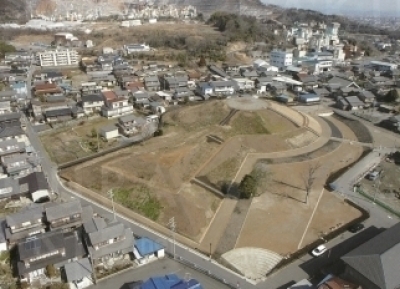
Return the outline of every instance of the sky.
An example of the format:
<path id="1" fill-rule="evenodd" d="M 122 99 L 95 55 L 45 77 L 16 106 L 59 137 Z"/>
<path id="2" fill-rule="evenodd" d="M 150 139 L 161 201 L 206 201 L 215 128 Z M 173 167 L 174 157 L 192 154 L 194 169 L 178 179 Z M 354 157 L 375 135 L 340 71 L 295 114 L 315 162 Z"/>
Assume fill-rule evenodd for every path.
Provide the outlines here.
<path id="1" fill-rule="evenodd" d="M 400 17 L 400 0 L 260 0 L 264 3 L 278 5 L 287 8 L 291 7 L 321 11 L 326 14 L 340 14 L 349 15 L 353 14 L 371 16 L 376 16 L 387 15 Z"/>

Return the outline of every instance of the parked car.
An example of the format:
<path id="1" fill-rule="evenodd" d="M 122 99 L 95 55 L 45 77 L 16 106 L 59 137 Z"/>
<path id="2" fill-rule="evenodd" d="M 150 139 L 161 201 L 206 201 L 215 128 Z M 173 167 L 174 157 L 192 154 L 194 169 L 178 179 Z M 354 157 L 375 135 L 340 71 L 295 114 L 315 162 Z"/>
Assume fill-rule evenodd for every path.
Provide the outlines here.
<path id="1" fill-rule="evenodd" d="M 349 227 L 348 231 L 352 233 L 355 233 L 363 229 L 364 229 L 365 225 L 364 227 L 364 224 L 360 223 L 356 223 L 358 224 L 355 224 Z"/>
<path id="2" fill-rule="evenodd" d="M 318 247 L 313 250 L 312 250 L 311 254 L 315 257 L 317 257 L 323 255 L 327 250 L 326 246 L 322 245 L 319 245 Z"/>

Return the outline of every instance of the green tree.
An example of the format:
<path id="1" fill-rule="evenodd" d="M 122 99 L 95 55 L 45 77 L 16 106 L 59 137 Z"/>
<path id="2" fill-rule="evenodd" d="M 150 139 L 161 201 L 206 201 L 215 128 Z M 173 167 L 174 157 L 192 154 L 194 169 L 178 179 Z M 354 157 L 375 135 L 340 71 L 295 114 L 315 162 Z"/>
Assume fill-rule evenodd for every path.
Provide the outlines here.
<path id="1" fill-rule="evenodd" d="M 6 43 L 2 41 L 0 41 L 0 57 L 4 57 L 6 53 L 11 52 L 15 52 L 16 50 L 17 49 L 13 46 Z"/>
<path id="2" fill-rule="evenodd" d="M 52 278 L 56 277 L 57 275 L 57 270 L 54 265 L 47 265 L 46 268 L 46 273 L 47 277 Z"/>
<path id="3" fill-rule="evenodd" d="M 396 89 L 393 89 L 391 90 L 385 95 L 384 100 L 386 102 L 395 102 L 399 97 L 398 93 Z"/>
<path id="4" fill-rule="evenodd" d="M 201 55 L 198 65 L 201 67 L 207 66 L 206 65 L 206 60 L 204 56 L 205 55 Z"/>
<path id="5" fill-rule="evenodd" d="M 257 183 L 253 176 L 250 175 L 252 174 L 246 174 L 240 183 L 238 187 L 238 189 L 240 193 L 240 198 L 248 199 L 252 197 L 256 194 L 257 187 Z"/>

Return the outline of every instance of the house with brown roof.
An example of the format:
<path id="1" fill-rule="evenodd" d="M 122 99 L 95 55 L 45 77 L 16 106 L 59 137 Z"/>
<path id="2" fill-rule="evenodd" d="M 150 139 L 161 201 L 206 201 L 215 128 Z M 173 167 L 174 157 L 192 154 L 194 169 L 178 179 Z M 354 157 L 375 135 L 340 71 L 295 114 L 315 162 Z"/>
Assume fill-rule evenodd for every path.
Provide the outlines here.
<path id="1" fill-rule="evenodd" d="M 48 97 L 55 96 L 63 96 L 64 94 L 64 92 L 60 87 L 53 83 L 46 83 L 42 84 L 39 84 L 35 85 L 34 89 L 34 93 L 35 97 L 39 97 L 40 98 L 44 100 L 42 101 L 46 101 Z"/>
<path id="2" fill-rule="evenodd" d="M 133 105 L 130 104 L 128 98 L 122 97 L 118 97 L 116 93 L 113 91 L 103 91 L 102 93 L 104 100 L 104 106 L 103 106 L 101 111 L 103 116 L 109 118 L 114 117 L 118 117 L 123 115 L 132 113 L 133 111 Z"/>
<path id="3" fill-rule="evenodd" d="M 362 289 L 361 285 L 354 284 L 350 282 L 330 274 L 324 278 L 317 286 L 317 289 Z"/>

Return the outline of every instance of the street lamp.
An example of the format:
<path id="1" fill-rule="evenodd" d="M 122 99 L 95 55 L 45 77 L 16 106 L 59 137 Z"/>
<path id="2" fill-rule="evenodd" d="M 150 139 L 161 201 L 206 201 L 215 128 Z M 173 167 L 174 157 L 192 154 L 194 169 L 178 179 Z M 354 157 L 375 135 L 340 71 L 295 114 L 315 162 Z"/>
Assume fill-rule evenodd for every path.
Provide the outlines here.
<path id="1" fill-rule="evenodd" d="M 111 199 L 112 204 L 112 208 L 113 212 L 114 222 L 116 219 L 115 210 L 113 198 L 114 198 L 114 194 L 113 189 L 111 189 L 107 192 L 107 196 Z"/>
<path id="2" fill-rule="evenodd" d="M 212 243 L 210 243 L 210 250 L 209 254 L 210 252 L 209 257 L 210 262 L 212 259 Z"/>

